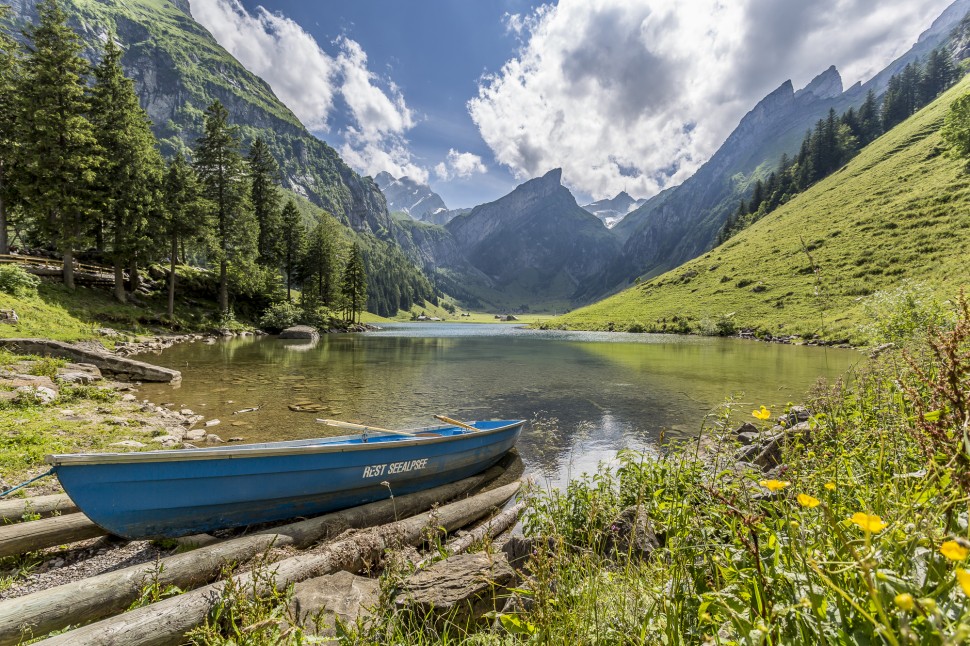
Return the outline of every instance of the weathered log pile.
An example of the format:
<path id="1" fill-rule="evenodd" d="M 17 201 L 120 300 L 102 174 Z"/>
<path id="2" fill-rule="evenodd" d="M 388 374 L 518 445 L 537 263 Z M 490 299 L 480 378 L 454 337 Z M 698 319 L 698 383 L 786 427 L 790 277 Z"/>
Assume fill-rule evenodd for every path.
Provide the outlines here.
<path id="1" fill-rule="evenodd" d="M 234 576 L 231 588 L 258 596 L 270 593 L 269 578 L 278 589 L 307 580 L 303 594 L 294 594 L 294 603 L 305 619 L 310 606 L 317 621 L 328 602 L 312 599 L 309 590 L 339 586 L 362 590 L 361 601 L 375 585 L 360 579 L 314 581 L 320 577 L 331 577 L 338 572 L 359 572 L 382 559 L 388 550 L 423 546 L 435 533 L 452 532 L 490 516 L 520 490 L 521 480 L 498 487 L 496 480 L 510 471 L 508 461 L 474 477 L 428 490 L 233 537 L 200 536 L 183 542 L 183 552 L 172 554 L 153 562 L 117 569 L 0 602 L 0 645 L 15 644 L 70 627 L 76 627 L 40 642 L 44 644 L 178 644 L 191 629 L 204 623 L 220 600 L 228 582 L 221 580 L 228 564 L 262 559 L 272 549 L 285 548 L 285 557 L 266 566 L 270 575 L 244 571 Z M 61 508 L 64 514 L 41 520 L 19 522 L 0 528 L 0 554 L 15 554 L 73 540 L 104 533 L 81 514 L 71 509 L 61 497 L 50 496 L 28 502 L 17 501 L 0 505 L 0 514 L 15 522 L 26 508 L 40 515 Z M 447 553 L 459 554 L 476 541 L 501 533 L 514 524 L 524 505 L 520 502 L 446 545 Z M 179 587 L 183 594 L 125 612 L 142 594 L 146 585 Z M 418 568 L 423 576 L 434 578 L 436 566 Z M 329 613 L 339 616 L 339 608 Z"/>

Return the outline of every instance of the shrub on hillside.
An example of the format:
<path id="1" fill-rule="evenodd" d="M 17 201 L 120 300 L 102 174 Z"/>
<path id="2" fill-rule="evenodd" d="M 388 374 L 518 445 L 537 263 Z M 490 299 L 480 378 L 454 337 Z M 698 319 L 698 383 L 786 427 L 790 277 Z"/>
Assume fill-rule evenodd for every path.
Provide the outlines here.
<path id="1" fill-rule="evenodd" d="M 37 277 L 30 274 L 20 266 L 11 264 L 0 265 L 0 292 L 6 293 L 16 297 L 26 297 L 36 294 L 38 285 L 40 281 Z"/>

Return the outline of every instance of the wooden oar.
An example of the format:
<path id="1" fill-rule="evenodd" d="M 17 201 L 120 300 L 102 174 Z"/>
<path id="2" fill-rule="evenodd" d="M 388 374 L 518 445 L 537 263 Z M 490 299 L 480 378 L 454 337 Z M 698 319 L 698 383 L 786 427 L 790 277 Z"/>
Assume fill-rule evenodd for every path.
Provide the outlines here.
<path id="1" fill-rule="evenodd" d="M 449 418 L 441 415 L 434 415 L 434 418 L 451 425 L 457 426 L 471 431 L 477 432 L 481 430 L 473 426 L 454 419 Z"/>
<path id="2" fill-rule="evenodd" d="M 386 433 L 415 437 L 417 434 L 404 431 L 393 430 L 370 426 L 335 420 L 318 418 L 316 421 L 331 426 L 367 432 L 369 431 L 373 432 Z"/>

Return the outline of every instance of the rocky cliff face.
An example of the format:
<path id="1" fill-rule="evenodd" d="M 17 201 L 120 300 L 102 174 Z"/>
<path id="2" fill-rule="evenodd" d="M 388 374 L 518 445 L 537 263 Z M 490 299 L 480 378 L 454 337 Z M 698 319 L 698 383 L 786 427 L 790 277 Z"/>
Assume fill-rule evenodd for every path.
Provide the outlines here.
<path id="1" fill-rule="evenodd" d="M 496 201 L 476 207 L 467 214 L 453 219 L 446 227 L 469 262 L 505 293 L 526 296 L 537 302 L 554 300 L 578 302 L 577 287 L 603 276 L 609 264 L 619 251 L 619 244 L 599 220 L 579 207 L 570 192 L 561 185 L 561 169 L 556 169 L 541 177 L 522 184 L 511 193 Z"/>
<path id="2" fill-rule="evenodd" d="M 100 43 L 111 31 L 125 51 L 122 61 L 127 74 L 133 78 L 143 106 L 148 111 L 165 155 L 192 146 L 201 133 L 204 108 L 217 98 L 227 107 L 234 122 L 240 125 L 245 147 L 258 135 L 264 138 L 280 164 L 286 186 L 328 210 L 357 231 L 369 231 L 385 237 L 392 226 L 383 197 L 374 182 L 355 173 L 331 147 L 310 134 L 288 108 L 281 103 L 263 80 L 248 71 L 216 42 L 209 32 L 192 18 L 188 0 L 176 0 L 171 3 L 152 0 L 102 0 L 98 2 L 63 1 L 71 23 L 88 45 L 85 55 L 94 62 L 100 58 Z M 36 20 L 35 0 L 12 0 L 15 34 L 26 24 Z"/>
<path id="3" fill-rule="evenodd" d="M 395 178 L 385 171 L 378 174 L 374 180 L 384 195 L 386 200 L 389 211 L 406 213 L 414 219 L 421 221 L 430 221 L 432 214 L 448 210 L 442 198 L 431 189 L 428 185 L 417 182 L 408 177 Z"/>
<path id="4" fill-rule="evenodd" d="M 612 228 L 629 213 L 635 209 L 643 205 L 646 201 L 645 199 L 636 200 L 624 191 L 612 198 L 601 200 L 582 206 L 583 209 L 600 219 L 608 228 Z"/>

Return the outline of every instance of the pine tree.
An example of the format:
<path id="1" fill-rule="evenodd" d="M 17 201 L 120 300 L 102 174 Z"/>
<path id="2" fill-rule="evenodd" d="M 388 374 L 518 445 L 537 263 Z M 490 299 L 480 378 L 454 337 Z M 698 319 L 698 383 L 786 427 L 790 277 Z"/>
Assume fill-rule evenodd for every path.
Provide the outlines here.
<path id="1" fill-rule="evenodd" d="M 211 235 L 210 208 L 204 201 L 201 194 L 201 187 L 194 169 L 179 152 L 169 165 L 164 182 L 164 194 L 163 226 L 165 237 L 169 243 L 168 314 L 170 320 L 174 315 L 176 276 L 180 243 L 184 245 L 185 241 L 204 236 Z"/>
<path id="2" fill-rule="evenodd" d="M 25 31 L 29 43 L 23 65 L 23 81 L 20 86 L 20 107 L 18 118 L 20 144 L 18 162 L 21 179 L 18 183 L 21 196 L 45 238 L 52 241 L 62 256 L 64 285 L 70 290 L 74 289 L 74 252 L 88 242 L 94 219 L 94 184 L 96 171 L 101 162 L 93 127 L 86 115 L 89 106 L 85 79 L 89 69 L 87 62 L 79 56 L 82 48 L 78 36 L 67 26 L 66 17 L 57 0 L 44 0 L 38 5 L 39 22 Z"/>
<path id="3" fill-rule="evenodd" d="M 880 120 L 879 109 L 874 91 L 870 89 L 863 104 L 860 108 L 858 114 L 859 140 L 861 146 L 865 146 L 882 134 Z"/>
<path id="4" fill-rule="evenodd" d="M 280 211 L 279 206 L 280 198 L 277 186 L 279 179 L 279 166 L 269 151 L 264 141 L 257 137 L 252 144 L 247 158 L 251 183 L 250 196 L 258 228 L 257 249 L 257 259 L 263 266 L 277 266 L 280 254 L 279 244 L 280 240 Z"/>
<path id="5" fill-rule="evenodd" d="M 301 217 L 294 200 L 290 199 L 283 208 L 281 216 L 281 234 L 282 250 L 281 257 L 287 290 L 287 301 L 291 299 L 291 287 L 305 243 L 305 230 Z"/>
<path id="6" fill-rule="evenodd" d="M 334 294 L 336 286 L 338 268 L 336 236 L 329 221 L 323 220 L 311 232 L 307 240 L 305 253 L 301 265 L 301 272 L 303 283 L 303 306 L 316 305 L 331 307 L 334 303 Z"/>
<path id="7" fill-rule="evenodd" d="M 349 316 L 351 322 L 360 322 L 360 316 L 367 302 L 367 277 L 359 245 L 355 242 L 351 249 L 347 265 L 344 272 L 342 287 L 342 293 Z"/>
<path id="8" fill-rule="evenodd" d="M 8 230 L 8 210 L 14 194 L 10 176 L 16 150 L 16 124 L 19 64 L 17 42 L 4 30 L 0 30 L 0 254 L 9 253 Z M 10 7 L 0 5 L 0 22 L 5 24 L 9 17 Z"/>
<path id="9" fill-rule="evenodd" d="M 110 245 L 109 257 L 114 267 L 116 300 L 126 302 L 123 274 L 125 267 L 129 268 L 132 290 L 137 288 L 137 260 L 154 245 L 148 226 L 152 210 L 158 207 L 164 165 L 151 129 L 151 122 L 145 110 L 141 108 L 132 80 L 126 77 L 121 66 L 121 51 L 109 35 L 102 60 L 94 70 L 95 82 L 92 92 L 91 111 L 96 138 L 105 157 L 97 173 L 97 187 L 102 206 L 101 211 Z"/>
<path id="10" fill-rule="evenodd" d="M 198 140 L 195 153 L 195 165 L 202 187 L 203 196 L 211 203 L 214 215 L 215 242 L 212 251 L 220 266 L 218 300 L 219 309 L 223 315 L 229 312 L 228 268 L 230 263 L 243 263 L 251 259 L 255 253 L 256 224 L 248 200 L 249 189 L 245 163 L 240 152 L 240 144 L 236 128 L 230 124 L 228 112 L 217 99 L 206 111 L 203 136 Z"/>

